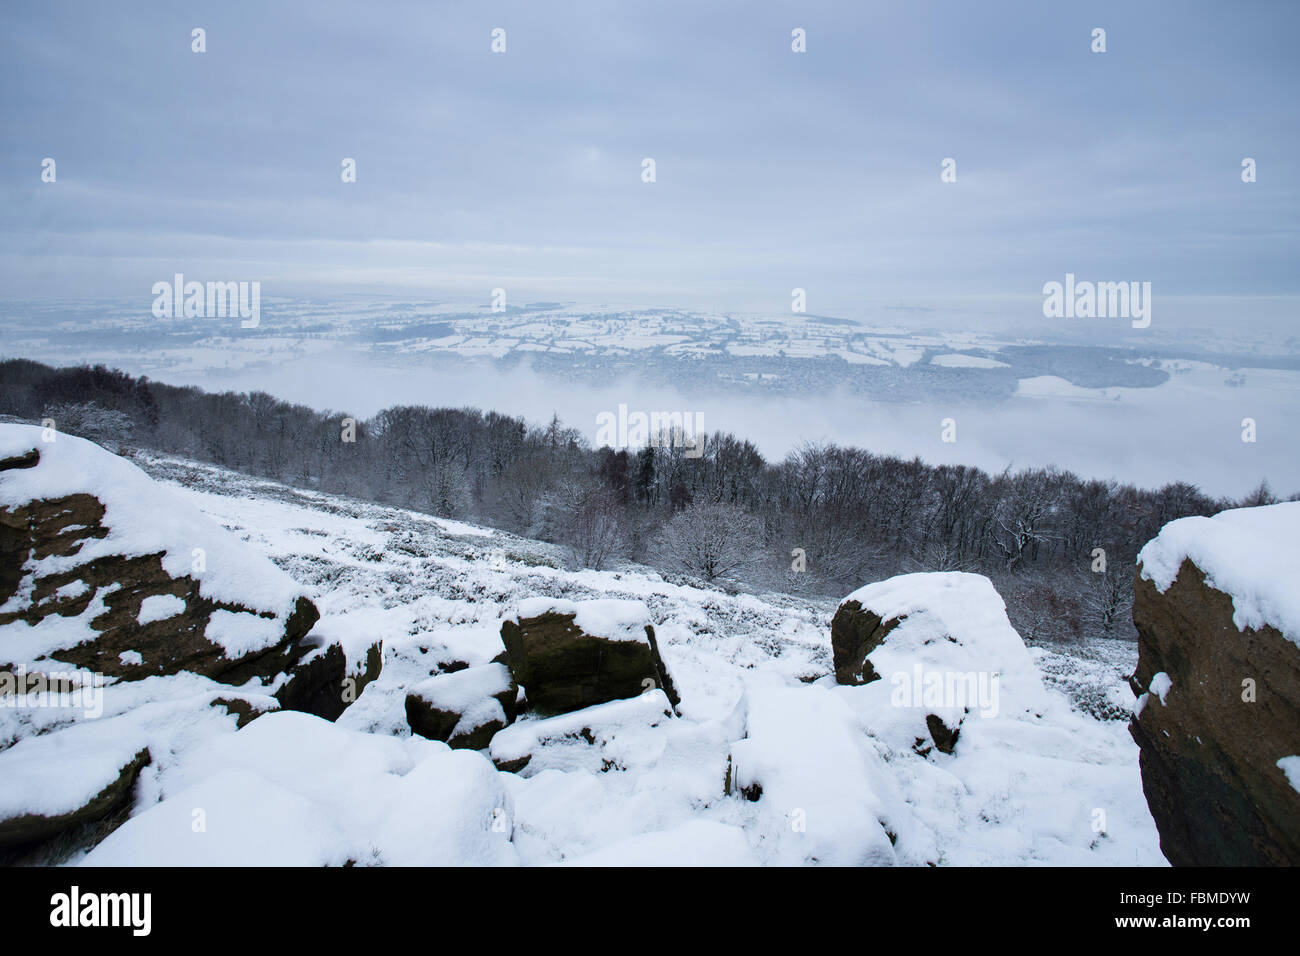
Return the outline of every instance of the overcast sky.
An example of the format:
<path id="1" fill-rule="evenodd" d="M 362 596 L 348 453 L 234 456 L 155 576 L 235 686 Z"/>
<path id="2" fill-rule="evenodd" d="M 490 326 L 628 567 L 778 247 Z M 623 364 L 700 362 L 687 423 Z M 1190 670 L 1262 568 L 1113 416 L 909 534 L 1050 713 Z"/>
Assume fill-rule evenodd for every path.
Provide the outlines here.
<path id="1" fill-rule="evenodd" d="M 131 295 L 180 270 L 190 279 L 261 279 L 264 295 L 365 291 L 483 296 L 495 286 L 562 300 L 788 309 L 791 287 L 807 288 L 810 312 L 850 312 L 854 303 L 1031 296 L 1068 271 L 1087 279 L 1152 281 L 1156 295 L 1293 295 L 1300 291 L 1297 3 L 837 2 L 417 2 L 57 2 L 5 5 L 0 42 L 0 274 L 4 297 Z M 1090 52 L 1092 28 L 1107 29 L 1107 53 Z M 357 183 L 340 182 L 342 158 L 356 158 Z M 1257 159 L 1258 183 L 1241 182 L 1241 160 Z M 641 182 L 642 158 L 656 159 L 657 183 Z M 207 52 L 191 53 L 192 28 L 205 28 Z M 939 181 L 944 158 L 956 159 L 957 183 Z M 494 27 L 506 29 L 506 54 L 490 52 Z M 57 160 L 57 182 L 41 183 L 43 158 Z M 791 52 L 793 28 L 806 29 L 807 53 Z"/>

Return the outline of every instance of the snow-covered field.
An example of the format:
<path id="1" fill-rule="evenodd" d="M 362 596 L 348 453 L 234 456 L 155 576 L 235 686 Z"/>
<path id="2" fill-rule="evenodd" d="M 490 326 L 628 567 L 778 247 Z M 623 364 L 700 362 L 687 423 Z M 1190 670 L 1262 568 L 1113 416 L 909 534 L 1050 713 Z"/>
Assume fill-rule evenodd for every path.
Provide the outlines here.
<path id="1" fill-rule="evenodd" d="M 234 718 L 192 702 L 229 694 L 229 689 L 185 674 L 105 688 L 103 719 L 78 721 L 64 765 L 69 802 L 146 742 L 154 759 L 141 775 L 130 819 L 88 854 L 78 850 L 68 861 L 95 864 L 649 864 L 1164 865 L 1142 792 L 1136 748 L 1121 720 L 1100 721 L 1082 712 L 1055 688 L 1084 684 L 1123 703 L 1118 664 L 1025 648 L 976 580 L 955 590 L 950 625 L 966 629 L 960 666 L 1004 675 L 1000 707 L 987 716 L 968 712 L 953 754 L 914 745 L 926 711 L 895 705 L 888 679 L 858 688 L 835 685 L 828 624 L 835 605 L 774 594 L 731 594 L 670 581 L 643 567 L 571 572 L 552 546 L 429 516 L 296 490 L 201 465 L 164 458 L 139 458 L 136 462 L 305 585 L 322 614 L 317 630 L 356 648 L 382 640 L 384 672 L 334 724 L 296 713 L 269 713 L 235 733 Z M 485 664 L 501 652 L 500 621 L 514 605 L 534 597 L 645 601 L 682 704 L 674 717 L 661 691 L 546 720 L 523 716 L 481 754 L 410 736 L 404 710 L 406 691 L 452 660 Z M 0 740 L 13 740 L 53 717 L 0 711 Z M 928 647 L 927 616 L 916 611 L 907 631 L 918 660 L 945 650 Z M 58 759 L 33 745 L 70 736 L 65 732 L 26 739 L 0 758 Z M 0 801 L 23 801 L 24 784 L 12 774 L 0 783 Z M 888 592 L 901 606 L 927 593 L 904 580 Z M 533 755 L 519 773 L 499 772 L 490 759 Z M 76 756 L 111 749 L 96 763 Z M 243 696 L 269 702 L 250 686 Z"/>

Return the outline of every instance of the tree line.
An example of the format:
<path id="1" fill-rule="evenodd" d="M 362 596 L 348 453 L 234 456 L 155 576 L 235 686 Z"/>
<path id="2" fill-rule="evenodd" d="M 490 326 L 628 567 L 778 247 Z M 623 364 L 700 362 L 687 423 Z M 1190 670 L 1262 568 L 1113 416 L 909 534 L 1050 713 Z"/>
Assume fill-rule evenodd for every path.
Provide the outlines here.
<path id="1" fill-rule="evenodd" d="M 564 546 L 574 565 L 599 569 L 625 559 L 729 587 L 756 587 L 835 597 L 871 581 L 908 571 L 965 569 L 992 577 L 1020 634 L 1033 642 L 1105 636 L 1131 639 L 1132 573 L 1137 552 L 1168 520 L 1277 501 L 1264 482 L 1241 502 L 1210 497 L 1184 481 L 1149 490 L 1045 467 L 995 473 L 964 465 L 940 465 L 831 444 L 807 444 L 778 461 L 767 461 L 747 439 L 720 431 L 698 437 L 692 450 L 675 441 L 633 449 L 596 448 L 554 416 L 545 424 L 474 408 L 390 407 L 365 420 L 283 401 L 263 392 L 217 393 L 149 381 L 98 365 L 60 369 L 22 359 L 0 362 L 0 413 L 29 421 L 52 419 L 57 429 L 101 442 L 114 450 L 142 446 L 294 485 L 487 525 Z"/>

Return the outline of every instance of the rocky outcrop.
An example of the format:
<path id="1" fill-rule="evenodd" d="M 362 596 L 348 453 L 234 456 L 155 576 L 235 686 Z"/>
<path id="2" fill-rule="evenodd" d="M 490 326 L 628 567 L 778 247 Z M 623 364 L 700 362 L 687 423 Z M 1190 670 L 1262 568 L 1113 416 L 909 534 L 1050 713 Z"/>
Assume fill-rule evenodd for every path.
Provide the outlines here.
<path id="1" fill-rule="evenodd" d="M 655 688 L 663 690 L 674 707 L 680 702 L 661 656 L 647 607 L 640 601 L 601 600 L 580 602 L 546 598 L 525 600 L 503 623 L 501 634 L 511 672 L 524 690 L 529 707 L 543 714 L 561 714 L 614 700 L 633 697 Z"/>
<path id="2" fill-rule="evenodd" d="M 448 743 L 452 748 L 480 750 L 488 746 L 494 735 L 515 719 L 518 687 L 507 667 L 499 662 L 436 675 L 414 686 L 407 695 L 405 706 L 409 726 L 415 734 Z"/>
<path id="3" fill-rule="evenodd" d="M 105 505 L 92 494 L 74 494 L 0 509 L 0 605 L 17 603 L 18 607 L 0 614 L 0 627 L 19 621 L 34 628 L 48 619 L 88 617 L 94 638 L 48 649 L 51 660 L 127 680 L 187 671 L 227 683 L 241 683 L 253 677 L 271 677 L 290 668 L 302 653 L 297 647 L 320 615 L 307 597 L 297 596 L 291 612 L 279 623 L 279 639 L 269 647 L 235 657 L 205 634 L 216 611 L 247 617 L 246 626 L 260 628 L 275 614 L 233 601 L 216 600 L 203 594 L 199 578 L 188 574 L 174 577 L 162 566 L 166 551 L 143 555 L 104 555 L 82 562 L 77 559 L 87 541 L 101 541 L 110 535 Z M 144 602 L 151 598 L 162 598 L 165 616 L 151 618 Z M 49 574 L 34 569 L 55 558 Z"/>
<path id="4" fill-rule="evenodd" d="M 1139 634 L 1139 662 L 1131 683 L 1139 698 L 1129 730 L 1139 746 L 1143 789 L 1160 834 L 1161 850 L 1173 865 L 1300 865 L 1300 771 L 1288 777 L 1287 768 L 1300 752 L 1300 637 L 1291 614 L 1296 581 L 1289 572 L 1300 554 L 1300 504 L 1290 503 L 1173 522 L 1141 551 L 1135 585 L 1134 621 Z"/>
<path id="5" fill-rule="evenodd" d="M 88 441 L 29 426 L 0 425 L 0 694 L 24 694 L 33 687 L 70 692 L 80 686 L 102 688 L 130 701 L 124 683 L 191 673 L 232 687 L 231 691 L 194 706 L 224 708 L 240 728 L 279 705 L 335 720 L 383 666 L 379 644 L 368 647 L 362 634 L 331 638 L 312 632 L 320 614 L 303 589 L 275 565 L 132 464 Z M 22 738 L 0 753 L 17 789 L 6 790 L 0 780 L 0 845 L 35 853 L 86 832 L 86 825 L 112 828 L 150 754 L 138 738 L 115 740 L 110 754 L 100 741 L 84 743 L 100 723 L 68 710 L 69 725 Z M 79 774 L 82 762 L 94 772 Z"/>
<path id="6" fill-rule="evenodd" d="M 285 573 L 129 463 L 84 440 L 27 426 L 5 425 L 0 434 L 0 672 L 54 672 L 75 669 L 127 681 L 188 672 L 236 686 L 254 679 L 278 686 L 281 705 L 336 719 L 348 701 L 343 649 L 321 647 L 307 636 L 320 615 L 311 600 Z"/>

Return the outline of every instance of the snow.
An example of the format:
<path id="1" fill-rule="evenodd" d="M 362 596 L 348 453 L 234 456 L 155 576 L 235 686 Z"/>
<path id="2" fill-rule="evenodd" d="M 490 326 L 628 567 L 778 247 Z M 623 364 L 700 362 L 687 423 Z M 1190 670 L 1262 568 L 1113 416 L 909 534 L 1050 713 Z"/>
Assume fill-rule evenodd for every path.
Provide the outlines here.
<path id="1" fill-rule="evenodd" d="M 0 711 L 0 738 L 20 736 L 16 743 L 0 752 L 0 819 L 29 814 L 58 815 L 81 808 L 119 776 L 119 772 L 141 749 L 149 749 L 152 763 L 141 772 L 141 789 L 155 794 L 159 775 L 173 772 L 177 755 L 202 741 L 233 732 L 235 718 L 210 702 L 218 698 L 243 699 L 264 710 L 278 706 L 273 698 L 225 686 L 195 675 L 178 675 L 166 678 L 153 678 L 103 688 L 103 716 L 63 707 L 51 708 L 31 707 Z"/>
<path id="2" fill-rule="evenodd" d="M 1166 698 L 1172 686 L 1172 680 L 1166 672 L 1157 672 L 1151 679 L 1148 692 L 1156 694 L 1162 706 L 1166 704 Z"/>
<path id="3" fill-rule="evenodd" d="M 274 646 L 283 636 L 283 623 L 273 618 L 264 618 L 248 612 L 219 609 L 212 612 L 205 629 L 204 635 L 207 640 L 223 649 L 229 659 L 236 659 L 259 650 Z"/>
<path id="4" fill-rule="evenodd" d="M 1042 375 L 1018 379 L 1015 395 L 1017 398 L 1038 399 L 1058 399 L 1085 402 L 1112 402 L 1123 401 L 1126 396 L 1131 396 L 1137 390 L 1132 388 L 1114 387 L 1094 388 L 1076 385 L 1067 379 L 1054 375 Z"/>
<path id="5" fill-rule="evenodd" d="M 410 693 L 424 700 L 439 710 L 459 714 L 460 718 L 452 732 L 453 736 L 471 731 L 496 720 L 506 724 L 506 715 L 497 696 L 511 689 L 512 679 L 509 668 L 499 662 L 484 665 L 435 676 L 412 687 Z"/>
<path id="6" fill-rule="evenodd" d="M 124 824 L 88 854 L 82 864 L 88 866 L 338 866 L 346 862 L 345 840 L 332 821 L 322 817 L 311 801 L 256 774 L 239 770 L 227 770 L 183 791 Z"/>
<path id="7" fill-rule="evenodd" d="M 1278 760 L 1277 765 L 1283 772 L 1292 788 L 1300 792 L 1300 755 L 1292 755 Z"/>
<path id="8" fill-rule="evenodd" d="M 260 717 L 235 734 L 213 740 L 195 750 L 171 775 L 180 789 L 126 823 L 86 856 L 85 865 L 342 865 L 347 862 L 406 866 L 507 865 L 517 861 L 509 840 L 509 802 L 497 771 L 481 755 L 419 738 L 398 739 L 350 731 L 308 714 L 280 712 Z M 197 829 L 195 811 L 201 811 L 204 829 Z"/>
<path id="9" fill-rule="evenodd" d="M 0 508 L 16 508 L 35 500 L 85 494 L 96 496 L 106 508 L 102 523 L 109 529 L 105 538 L 85 538 L 75 555 L 52 556 L 26 564 L 25 573 L 45 575 L 68 571 L 107 556 L 139 556 L 162 553 L 162 565 L 171 577 L 193 577 L 198 581 L 200 593 L 214 602 L 236 604 L 275 616 L 279 626 L 243 629 L 231 644 L 247 652 L 268 648 L 282 636 L 284 622 L 304 590 L 267 558 L 245 548 L 234 536 L 129 462 L 88 441 L 59 433 L 46 442 L 43 429 L 35 426 L 0 424 L 0 458 L 15 457 L 36 448 L 41 456 L 36 467 L 6 470 L 0 477 Z M 0 627 L 0 646 L 11 663 L 32 662 L 62 646 L 71 646 L 95 635 L 88 625 L 94 614 L 73 619 L 48 617 L 34 628 L 19 622 Z M 150 615 L 160 606 L 150 605 Z"/>
<path id="10" fill-rule="evenodd" d="M 733 788 L 762 787 L 757 802 L 764 812 L 759 830 L 762 840 L 772 846 L 773 862 L 785 865 L 816 863 L 839 866 L 892 865 L 897 861 L 882 820 L 888 805 L 901 806 L 899 799 L 888 800 L 880 794 L 887 788 L 887 773 L 878 760 L 868 759 L 852 709 L 831 691 L 819 687 L 801 688 L 778 687 L 752 690 L 740 705 L 744 709 L 745 737 L 732 747 Z"/>
<path id="11" fill-rule="evenodd" d="M 694 819 L 668 830 L 639 835 L 619 841 L 591 854 L 567 861 L 565 865 L 580 866 L 678 867 L 759 866 L 760 860 L 748 844 L 744 831 L 739 827 Z"/>
<path id="12" fill-rule="evenodd" d="M 607 760 L 626 768 L 629 764 L 652 762 L 663 745 L 662 738 L 653 731 L 672 715 L 671 704 L 662 690 L 654 689 L 635 697 L 606 703 L 550 718 L 520 720 L 494 735 L 488 750 L 495 764 L 532 757 L 523 773 L 532 774 L 543 768 L 574 769 L 601 768 Z"/>
<path id="13" fill-rule="evenodd" d="M 137 619 L 137 623 L 142 626 L 153 622 L 167 619 L 184 613 L 186 606 L 184 600 L 174 595 L 166 594 L 164 595 L 152 595 L 144 598 L 141 604 Z"/>
<path id="14" fill-rule="evenodd" d="M 465 713 L 484 698 L 491 698 L 508 690 L 513 682 L 509 668 L 500 663 L 491 663 L 433 677 L 414 686 L 410 691 L 438 709 L 452 712 Z"/>
<path id="15" fill-rule="evenodd" d="M 416 513 L 283 487 L 179 460 L 141 457 L 175 497 L 287 571 L 322 612 L 313 634 L 348 642 L 350 667 L 382 643 L 385 668 L 334 724 L 284 711 L 256 684 L 233 689 L 187 673 L 108 685 L 99 721 L 65 708 L 0 708 L 0 787 L 13 808 L 75 804 L 109 772 L 89 761 L 69 779 L 38 774 L 40 762 L 5 764 L 67 736 L 67 748 L 113 756 L 147 746 L 154 759 L 137 784 L 130 819 L 84 858 L 91 864 L 506 865 L 723 865 L 852 862 L 957 865 L 1163 865 L 1157 835 L 1142 793 L 1136 747 L 1120 721 L 1100 721 L 1072 710 L 1063 696 L 1044 687 L 994 588 L 977 575 L 910 575 L 864 587 L 854 594 L 880 612 L 908 614 L 871 658 L 883 679 L 860 687 L 837 687 L 832 676 L 829 623 L 836 604 L 777 594 L 733 594 L 672 583 L 650 570 L 627 565 L 602 572 L 565 570 L 551 546 L 484 529 L 468 530 Z M 551 718 L 524 716 L 495 736 L 488 752 L 496 761 L 530 759 L 519 773 L 501 772 L 484 756 L 411 735 L 405 718 L 405 695 L 417 691 L 458 703 L 501 683 L 502 617 L 543 606 L 575 613 L 591 605 L 580 626 L 640 640 L 650 622 L 682 700 L 676 717 L 661 690 Z M 927 673 L 975 673 L 999 677 L 996 707 L 901 706 L 894 698 L 919 661 Z M 953 755 L 913 748 L 935 711 L 961 729 Z M 234 716 L 210 703 L 218 697 L 242 699 L 266 713 L 236 732 Z M 1119 669 L 1098 669 L 1094 679 L 1119 682 Z M 764 787 L 757 802 L 739 792 L 750 782 Z M 1097 808 L 1105 809 L 1105 832 L 1093 829 Z M 730 765 L 735 787 L 724 793 Z"/>
<path id="16" fill-rule="evenodd" d="M 651 622 L 650 611 L 643 601 L 610 599 L 575 601 L 559 598 L 528 598 L 518 603 L 513 615 L 516 620 L 537 617 L 547 613 L 575 615 L 574 625 L 588 635 L 615 641 L 634 641 L 648 643 L 644 627 Z"/>
<path id="17" fill-rule="evenodd" d="M 930 359 L 930 364 L 944 367 L 989 369 L 994 368 L 1005 368 L 1010 367 L 1007 363 L 985 357 L 959 353 L 948 353 L 934 356 Z"/>
<path id="18" fill-rule="evenodd" d="M 113 732 L 129 722 L 122 717 L 102 724 L 90 723 L 56 734 L 27 738 L 0 753 L 0 820 L 27 815 L 59 816 L 81 808 L 119 777 L 121 771 L 136 755 L 141 748 L 129 735 L 115 736 Z"/>
<path id="19" fill-rule="evenodd" d="M 1169 522 L 1138 554 L 1141 578 L 1151 581 L 1162 594 L 1172 585 L 1184 560 L 1189 560 L 1204 573 L 1207 585 L 1230 596 L 1234 607 L 1233 622 L 1239 630 L 1272 626 L 1292 642 L 1300 646 L 1300 590 L 1294 585 L 1300 574 L 1300 502 L 1287 502 L 1268 506 L 1227 510 L 1211 517 L 1188 517 Z"/>

